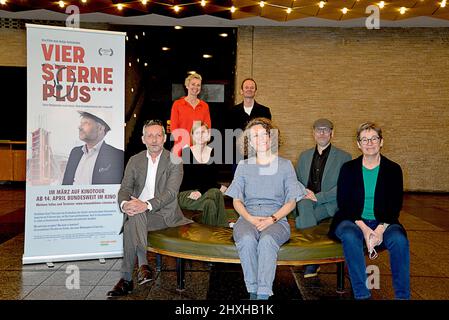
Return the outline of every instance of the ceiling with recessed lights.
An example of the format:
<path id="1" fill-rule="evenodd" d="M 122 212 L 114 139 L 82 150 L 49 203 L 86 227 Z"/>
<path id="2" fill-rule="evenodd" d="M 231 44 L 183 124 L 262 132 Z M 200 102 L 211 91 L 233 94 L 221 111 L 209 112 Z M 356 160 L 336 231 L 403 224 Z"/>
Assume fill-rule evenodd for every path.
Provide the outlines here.
<path id="1" fill-rule="evenodd" d="M 0 0 L 0 10 L 19 12 L 38 9 L 44 9 L 56 12 L 64 13 L 68 5 L 77 5 L 81 14 L 92 13 L 101 13 L 118 16 L 131 17 L 154 14 L 175 18 L 183 18 L 207 15 L 232 20 L 256 17 L 261 17 L 275 21 L 283 22 L 306 18 L 319 18 L 340 21 L 367 17 L 374 11 L 367 9 L 371 4 L 378 7 L 381 20 L 394 21 L 419 17 L 428 17 L 449 20 L 449 4 L 445 4 L 447 0 L 407 0 L 385 1 L 353 0 L 273 0 L 269 1 L 247 0 L 198 0 L 194 1 L 182 0 L 157 1 L 143 0 L 70 0 L 59 1 L 37 0 Z"/>

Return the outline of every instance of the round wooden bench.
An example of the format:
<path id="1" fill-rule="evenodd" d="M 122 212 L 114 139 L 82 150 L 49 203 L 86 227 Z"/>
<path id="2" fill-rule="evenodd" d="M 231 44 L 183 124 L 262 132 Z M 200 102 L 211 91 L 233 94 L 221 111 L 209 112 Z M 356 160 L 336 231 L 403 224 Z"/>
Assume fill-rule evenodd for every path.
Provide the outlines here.
<path id="1" fill-rule="evenodd" d="M 241 263 L 233 240 L 231 228 L 210 226 L 195 222 L 187 225 L 155 231 L 148 232 L 148 251 L 158 254 L 177 258 L 177 278 L 178 290 L 183 290 L 185 286 L 184 269 L 184 259 L 212 262 L 231 263 Z M 344 292 L 344 257 L 341 244 L 330 239 L 327 235 L 330 221 L 325 221 L 317 226 L 299 231 L 294 226 L 291 220 L 291 239 L 282 246 L 279 252 L 277 264 L 295 266 L 311 264 L 320 264 L 337 263 L 337 292 Z M 161 260 L 159 255 L 157 262 L 159 269 Z"/>

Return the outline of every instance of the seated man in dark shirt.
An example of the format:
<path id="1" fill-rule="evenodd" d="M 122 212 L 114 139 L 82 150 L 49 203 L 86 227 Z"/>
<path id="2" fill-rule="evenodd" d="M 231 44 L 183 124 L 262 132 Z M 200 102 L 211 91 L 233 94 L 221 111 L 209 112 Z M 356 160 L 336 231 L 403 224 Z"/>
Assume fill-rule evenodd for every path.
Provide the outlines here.
<path id="1" fill-rule="evenodd" d="M 327 119 L 317 119 L 313 125 L 313 135 L 316 142 L 316 146 L 301 153 L 296 166 L 296 171 L 298 179 L 303 185 L 307 186 L 307 194 L 302 200 L 297 203 L 297 207 L 296 228 L 301 229 L 308 228 L 316 225 L 322 220 L 333 216 L 337 210 L 337 202 L 336 197 L 338 176 L 342 165 L 351 159 L 351 155 L 344 151 L 330 144 L 333 136 L 333 123 Z M 305 278 L 316 276 L 318 271 L 318 265 L 307 265 L 304 275 Z"/>

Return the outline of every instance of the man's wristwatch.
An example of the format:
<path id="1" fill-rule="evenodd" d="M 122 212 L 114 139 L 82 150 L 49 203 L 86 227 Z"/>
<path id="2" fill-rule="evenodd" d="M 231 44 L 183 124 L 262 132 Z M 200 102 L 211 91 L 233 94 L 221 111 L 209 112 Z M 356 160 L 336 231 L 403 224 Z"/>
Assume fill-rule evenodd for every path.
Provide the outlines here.
<path id="1" fill-rule="evenodd" d="M 152 207 L 149 201 L 146 201 L 147 207 L 147 208 L 150 212 L 152 209 Z"/>
<path id="2" fill-rule="evenodd" d="M 273 223 L 276 223 L 278 220 L 278 218 L 273 215 L 271 215 L 271 217 L 273 221 Z"/>

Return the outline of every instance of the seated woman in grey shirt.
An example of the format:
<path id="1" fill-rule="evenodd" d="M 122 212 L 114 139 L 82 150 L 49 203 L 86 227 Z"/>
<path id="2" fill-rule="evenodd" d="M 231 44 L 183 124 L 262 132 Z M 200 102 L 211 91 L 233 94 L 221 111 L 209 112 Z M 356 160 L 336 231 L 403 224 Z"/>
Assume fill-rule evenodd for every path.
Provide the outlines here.
<path id="1" fill-rule="evenodd" d="M 275 275 L 277 255 L 280 248 L 290 237 L 290 227 L 286 217 L 295 207 L 296 203 L 306 194 L 304 186 L 298 181 L 292 164 L 289 160 L 279 157 L 277 153 L 279 142 L 279 131 L 275 129 L 270 120 L 263 118 L 255 118 L 247 124 L 243 138 L 244 153 L 248 154 L 248 159 L 241 161 L 238 166 L 233 180 L 225 194 L 233 198 L 233 206 L 240 216 L 234 226 L 233 235 L 238 251 L 244 274 L 245 283 L 251 299 L 267 300 L 273 294 L 272 286 Z"/>

